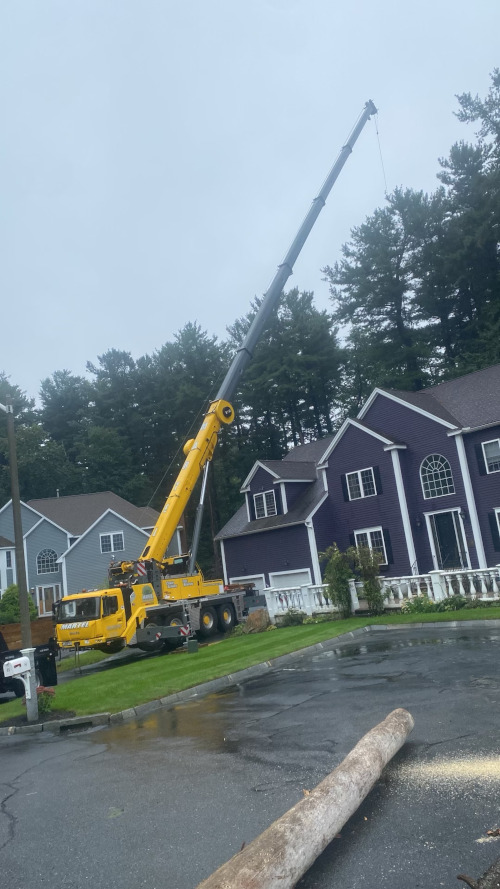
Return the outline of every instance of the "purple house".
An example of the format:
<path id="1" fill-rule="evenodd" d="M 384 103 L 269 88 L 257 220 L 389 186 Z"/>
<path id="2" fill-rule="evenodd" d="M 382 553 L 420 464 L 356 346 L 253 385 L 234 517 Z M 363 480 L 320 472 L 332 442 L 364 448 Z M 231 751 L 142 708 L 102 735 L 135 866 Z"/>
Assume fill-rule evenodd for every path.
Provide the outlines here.
<path id="1" fill-rule="evenodd" d="M 500 563 L 500 364 L 417 392 L 375 388 L 356 419 L 347 419 L 336 435 L 294 449 L 281 461 L 257 461 L 241 488 L 245 503 L 217 535 L 221 548 L 226 582 L 253 581 L 257 589 L 290 587 L 323 582 L 318 554 L 335 541 L 342 550 L 353 544 L 365 544 L 382 554 L 381 573 L 391 577 L 421 574 L 434 570 L 477 569 L 492 567 Z"/>

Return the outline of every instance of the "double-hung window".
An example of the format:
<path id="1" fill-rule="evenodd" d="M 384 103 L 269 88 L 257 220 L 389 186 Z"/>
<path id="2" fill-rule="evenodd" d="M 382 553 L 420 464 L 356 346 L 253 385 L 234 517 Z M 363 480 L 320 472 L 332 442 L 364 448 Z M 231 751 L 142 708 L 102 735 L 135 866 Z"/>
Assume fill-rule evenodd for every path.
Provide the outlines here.
<path id="1" fill-rule="evenodd" d="M 124 550 L 124 535 L 122 531 L 108 534 L 100 534 L 100 545 L 101 553 L 115 553 Z"/>
<path id="2" fill-rule="evenodd" d="M 257 520 L 268 516 L 273 516 L 277 514 L 275 492 L 271 490 L 263 493 L 255 494 L 254 498 L 255 516 Z"/>
<path id="3" fill-rule="evenodd" d="M 349 500 L 353 500 L 377 495 L 377 490 L 374 476 L 373 467 L 368 468 L 346 474 L 346 479 L 349 497 Z"/>
<path id="4" fill-rule="evenodd" d="M 486 468 L 488 474 L 500 471 L 500 438 L 486 442 L 482 442 L 482 446 L 485 460 Z"/>
<path id="5" fill-rule="evenodd" d="M 381 527 L 374 527 L 372 528 L 362 529 L 354 531 L 354 535 L 356 546 L 365 546 L 369 548 L 373 551 L 379 553 L 382 559 L 381 564 L 386 565 L 388 564 L 387 554 L 385 544 L 383 531 Z"/>

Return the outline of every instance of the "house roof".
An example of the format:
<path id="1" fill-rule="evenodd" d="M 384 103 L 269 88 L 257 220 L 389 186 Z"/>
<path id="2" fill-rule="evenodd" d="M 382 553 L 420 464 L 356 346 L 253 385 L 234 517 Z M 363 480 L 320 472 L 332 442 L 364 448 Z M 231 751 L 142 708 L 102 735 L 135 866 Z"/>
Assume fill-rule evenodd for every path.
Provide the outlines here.
<path id="1" fill-rule="evenodd" d="M 392 395 L 459 428 L 475 428 L 500 423 L 500 363 L 455 379 L 447 381 L 417 392 L 408 392 L 400 390 L 381 389 L 377 391 Z"/>
<path id="2" fill-rule="evenodd" d="M 9 547 L 9 548 L 14 546 L 14 542 L 2 536 L 0 536 L 0 548 L 5 548 Z"/>
<path id="3" fill-rule="evenodd" d="M 28 501 L 27 505 L 75 536 L 81 535 L 105 512 L 110 509 L 122 516 L 133 524 L 142 529 L 154 526 L 158 517 L 157 511 L 149 507 L 137 507 L 110 491 L 33 500 Z"/>
<path id="4" fill-rule="evenodd" d="M 309 443 L 295 447 L 284 457 L 282 462 L 310 462 L 316 465 L 324 453 L 335 436 L 331 435 Z"/>
<path id="5" fill-rule="evenodd" d="M 303 493 L 297 500 L 292 508 L 288 513 L 249 521 L 246 506 L 242 506 L 231 518 L 216 536 L 218 540 L 269 530 L 305 522 L 326 495 L 323 484 L 322 479 L 318 479 L 307 486 Z"/>
<path id="6" fill-rule="evenodd" d="M 275 461 L 260 461 L 266 468 L 270 468 L 280 481 L 285 479 L 290 482 L 297 481 L 314 481 L 317 474 L 314 462 L 306 461 L 290 461 L 286 462 L 286 457 L 285 460 Z M 289 463 L 293 463 L 292 467 Z"/>

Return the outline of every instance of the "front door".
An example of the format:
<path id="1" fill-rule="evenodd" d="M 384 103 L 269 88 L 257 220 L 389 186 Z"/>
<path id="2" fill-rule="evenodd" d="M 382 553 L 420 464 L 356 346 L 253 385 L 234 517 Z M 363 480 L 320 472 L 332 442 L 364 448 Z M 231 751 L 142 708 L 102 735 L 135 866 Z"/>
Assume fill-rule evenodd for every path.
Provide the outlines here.
<path id="1" fill-rule="evenodd" d="M 458 510 L 435 513 L 427 515 L 429 534 L 435 569 L 440 570 L 464 569 L 470 567 L 464 537 L 462 525 Z"/>

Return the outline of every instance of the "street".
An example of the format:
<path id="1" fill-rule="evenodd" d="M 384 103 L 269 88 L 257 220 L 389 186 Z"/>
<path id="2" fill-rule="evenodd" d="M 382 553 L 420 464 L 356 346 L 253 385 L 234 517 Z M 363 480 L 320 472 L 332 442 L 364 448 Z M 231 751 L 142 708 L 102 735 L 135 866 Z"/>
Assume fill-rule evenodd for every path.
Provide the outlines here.
<path id="1" fill-rule="evenodd" d="M 456 630 L 439 628 L 382 630 L 342 642 L 333 641 L 320 653 L 298 655 L 283 668 L 220 693 L 114 727 L 60 737 L 44 734 L 0 738 L 0 876 L 3 889 L 102 889 L 192 889 L 300 799 L 343 759 L 361 737 L 396 707 L 406 707 L 415 718 L 415 730 L 362 806 L 299 884 L 302 889 L 375 887 L 379 889 L 431 889 L 456 886 L 458 872 L 477 878 L 500 853 L 500 838 L 488 837 L 486 831 L 500 826 L 499 804 L 500 776 L 498 717 L 500 698 L 500 628 L 466 627 Z"/>

